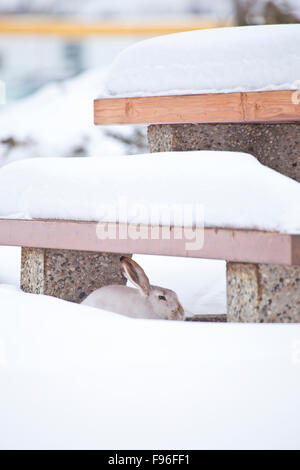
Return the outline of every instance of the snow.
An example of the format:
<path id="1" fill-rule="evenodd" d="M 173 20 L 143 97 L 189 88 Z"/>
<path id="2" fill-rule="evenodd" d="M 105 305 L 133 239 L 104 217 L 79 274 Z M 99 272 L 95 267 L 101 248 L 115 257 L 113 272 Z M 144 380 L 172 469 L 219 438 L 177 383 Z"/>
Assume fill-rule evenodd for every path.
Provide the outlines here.
<path id="1" fill-rule="evenodd" d="M 300 184 L 262 165 L 252 155 L 235 152 L 195 151 L 194 152 L 177 152 L 104 158 L 30 159 L 12 163 L 0 169 L 0 216 L 4 218 L 39 218 L 128 222 L 132 223 L 173 224 L 189 226 L 203 224 L 203 208 L 205 226 L 257 229 L 293 233 L 300 233 Z"/>
<path id="2" fill-rule="evenodd" d="M 16 247 L 0 246 L 0 285 L 5 284 L 12 285 L 18 288 L 20 284 L 21 262 L 21 247 Z"/>
<path id="3" fill-rule="evenodd" d="M 101 68 L 87 71 L 75 78 L 62 82 L 53 82 L 27 98 L 1 108 L 0 115 L 0 167 L 13 161 L 29 158 L 48 157 L 74 157 L 92 155 L 99 157 L 105 155 L 121 155 L 146 151 L 146 140 L 144 128 L 135 126 L 124 126 L 103 127 L 95 126 L 93 120 L 93 101 L 99 90 L 99 84 L 103 81 L 107 71 Z"/>
<path id="4" fill-rule="evenodd" d="M 299 54 L 300 32 L 300 24 L 293 25 L 270 25 L 212 29 L 187 32 L 157 37 L 134 44 L 120 53 L 113 63 L 100 96 L 109 97 L 187 94 L 218 93 L 269 90 L 297 89 L 300 85 L 300 58 Z"/>
<path id="5" fill-rule="evenodd" d="M 0 286 L 0 377 L 1 389 L 0 412 L 0 447 L 4 449 L 92 448 L 113 449 L 150 449 L 281 448 L 300 448 L 300 370 L 300 325 L 193 324 L 186 322 L 134 320 L 114 314 L 48 297 L 25 294 L 11 287 Z"/>
<path id="6" fill-rule="evenodd" d="M 134 255 L 132 258 L 140 264 L 150 279 L 151 284 L 169 288 L 176 292 L 180 301 L 184 308 L 187 317 L 199 314 L 226 314 L 226 265 L 225 261 L 162 256 Z"/>

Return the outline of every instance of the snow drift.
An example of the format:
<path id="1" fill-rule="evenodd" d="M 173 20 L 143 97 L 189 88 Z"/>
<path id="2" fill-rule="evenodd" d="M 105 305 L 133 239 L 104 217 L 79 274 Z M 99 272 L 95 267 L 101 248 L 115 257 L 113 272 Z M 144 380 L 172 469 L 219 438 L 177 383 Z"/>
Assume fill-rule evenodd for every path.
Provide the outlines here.
<path id="1" fill-rule="evenodd" d="M 300 362 L 300 325 L 203 324 L 147 320 L 134 320 L 114 314 L 48 297 L 22 293 L 12 288 L 0 286 L 0 377 L 1 389 L 0 412 L 0 448 L 9 449 L 157 449 L 231 449 L 249 448 L 270 449 L 300 448 L 299 370 Z"/>

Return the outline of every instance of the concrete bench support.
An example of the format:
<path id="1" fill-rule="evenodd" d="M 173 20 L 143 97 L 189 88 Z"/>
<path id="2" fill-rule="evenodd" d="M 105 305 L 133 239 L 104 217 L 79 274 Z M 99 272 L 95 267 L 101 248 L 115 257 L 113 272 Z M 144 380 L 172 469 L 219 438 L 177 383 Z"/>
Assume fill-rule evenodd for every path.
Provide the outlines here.
<path id="1" fill-rule="evenodd" d="M 236 263 L 229 262 L 227 265 L 227 321 L 234 322 L 269 322 L 300 323 L 300 266 L 289 266 L 266 264 L 258 264 Z"/>
<path id="2" fill-rule="evenodd" d="M 26 292 L 49 295 L 70 301 L 79 303 L 89 294 L 96 289 L 108 284 L 125 284 L 126 280 L 121 273 L 121 268 L 119 260 L 121 254 L 101 253 L 83 251 L 59 249 L 27 248 L 22 248 L 21 277 L 21 288 Z"/>
<path id="3" fill-rule="evenodd" d="M 206 150 L 238 151 L 252 154 L 263 164 L 300 182 L 300 122 L 273 124 L 252 123 L 182 124 L 149 125 L 148 130 L 148 139 L 151 152 Z"/>

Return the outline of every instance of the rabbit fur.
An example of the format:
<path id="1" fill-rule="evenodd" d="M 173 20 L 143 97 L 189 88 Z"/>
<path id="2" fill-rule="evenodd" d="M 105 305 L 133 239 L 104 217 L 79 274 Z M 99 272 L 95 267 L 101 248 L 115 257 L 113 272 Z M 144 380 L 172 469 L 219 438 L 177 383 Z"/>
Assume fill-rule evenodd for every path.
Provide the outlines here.
<path id="1" fill-rule="evenodd" d="M 138 288 L 132 288 L 127 286 L 115 285 L 105 286 L 91 293 L 81 304 L 107 310 L 127 316 L 135 318 L 162 319 L 173 320 L 184 320 L 184 310 L 178 299 L 176 293 L 172 290 L 157 286 L 151 285 L 148 278 L 142 268 L 134 261 L 131 258 L 122 256 L 120 259 L 124 276 L 134 284 Z"/>

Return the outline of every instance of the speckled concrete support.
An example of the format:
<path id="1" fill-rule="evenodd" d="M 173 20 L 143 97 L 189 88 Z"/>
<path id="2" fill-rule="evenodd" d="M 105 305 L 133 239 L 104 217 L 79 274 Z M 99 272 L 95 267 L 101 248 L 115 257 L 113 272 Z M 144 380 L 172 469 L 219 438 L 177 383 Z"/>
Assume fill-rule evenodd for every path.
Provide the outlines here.
<path id="1" fill-rule="evenodd" d="M 100 253 L 66 250 L 40 249 L 22 248 L 21 288 L 26 292 L 49 295 L 70 301 L 79 303 L 87 297 L 92 291 L 105 285 L 114 284 L 125 284 L 126 281 L 121 272 L 121 266 L 119 260 L 121 254 Z"/>
<path id="2" fill-rule="evenodd" d="M 266 124 L 255 124 L 196 124 L 152 125 L 148 127 L 148 139 L 151 152 L 174 151 L 201 150 L 211 150 L 238 151 L 250 153 L 256 157 L 260 162 L 269 167 L 300 182 L 300 123 Z"/>
<path id="3" fill-rule="evenodd" d="M 259 264 L 227 263 L 227 321 L 232 322 L 261 322 L 300 323 L 300 266 L 290 266 Z"/>

